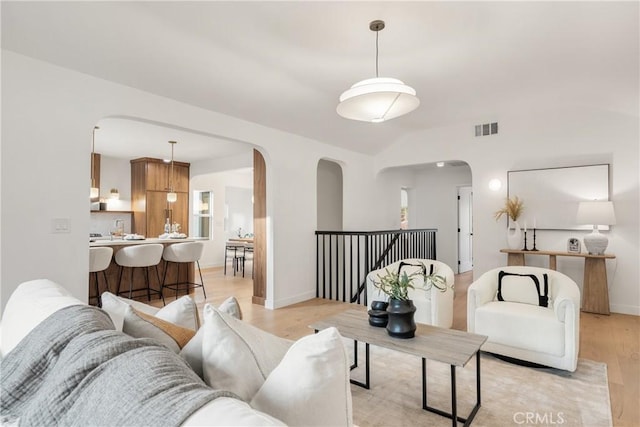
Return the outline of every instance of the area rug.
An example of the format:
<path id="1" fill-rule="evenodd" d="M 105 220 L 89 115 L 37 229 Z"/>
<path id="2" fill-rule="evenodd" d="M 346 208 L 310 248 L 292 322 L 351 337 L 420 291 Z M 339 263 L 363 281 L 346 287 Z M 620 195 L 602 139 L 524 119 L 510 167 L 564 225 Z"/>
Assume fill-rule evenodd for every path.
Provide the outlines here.
<path id="1" fill-rule="evenodd" d="M 579 359 L 577 371 L 572 373 L 550 368 L 533 368 L 516 365 L 496 358 L 490 354 L 481 353 L 481 396 L 482 404 L 471 426 L 499 427 L 504 426 L 562 426 L 607 427 L 612 425 L 612 421 L 606 364 L 583 359 Z M 370 356 L 371 390 L 352 385 L 354 423 L 360 427 L 373 426 L 452 426 L 451 420 L 422 409 L 421 359 L 416 357 L 371 345 Z M 450 366 L 428 360 L 428 402 L 430 406 L 450 412 Z M 464 368 L 457 368 L 458 415 L 466 417 L 475 403 L 475 358 Z M 364 345 L 359 345 L 359 367 L 352 371 L 352 378 L 364 381 Z M 353 357 L 353 341 L 346 345 Z"/>

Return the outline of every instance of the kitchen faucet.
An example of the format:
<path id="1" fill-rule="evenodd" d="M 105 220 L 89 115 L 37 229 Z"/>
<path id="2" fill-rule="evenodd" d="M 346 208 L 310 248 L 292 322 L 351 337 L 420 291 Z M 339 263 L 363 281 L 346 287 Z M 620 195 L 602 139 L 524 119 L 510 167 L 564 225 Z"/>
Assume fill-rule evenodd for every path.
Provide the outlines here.
<path id="1" fill-rule="evenodd" d="M 113 234 L 117 236 L 122 236 L 124 233 L 124 220 L 122 219 L 116 219 L 114 222 L 115 230 Z"/>

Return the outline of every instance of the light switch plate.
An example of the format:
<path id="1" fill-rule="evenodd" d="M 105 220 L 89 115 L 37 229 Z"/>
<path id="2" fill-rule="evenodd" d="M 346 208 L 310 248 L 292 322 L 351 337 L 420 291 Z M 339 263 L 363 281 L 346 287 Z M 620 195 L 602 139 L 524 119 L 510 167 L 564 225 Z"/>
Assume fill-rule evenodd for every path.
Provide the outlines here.
<path id="1" fill-rule="evenodd" d="M 51 232 L 54 233 L 70 233 L 70 220 L 67 218 L 56 218 L 52 219 L 52 227 Z"/>

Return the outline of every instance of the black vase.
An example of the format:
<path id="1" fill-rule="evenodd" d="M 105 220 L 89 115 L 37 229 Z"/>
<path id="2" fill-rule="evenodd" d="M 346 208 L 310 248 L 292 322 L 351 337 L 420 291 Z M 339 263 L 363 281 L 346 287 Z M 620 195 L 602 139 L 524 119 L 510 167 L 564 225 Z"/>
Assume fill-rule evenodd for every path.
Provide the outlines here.
<path id="1" fill-rule="evenodd" d="M 386 328 L 390 336 L 398 338 L 411 338 L 415 336 L 416 326 L 414 318 L 414 314 L 416 310 L 412 300 L 402 300 L 390 299 L 387 309 L 388 317 L 388 322 Z"/>
<path id="2" fill-rule="evenodd" d="M 388 320 L 388 314 L 386 310 L 388 303 L 384 301 L 372 301 L 371 306 L 371 310 L 368 311 L 369 317 L 369 323 L 371 326 L 382 327 L 386 327 Z"/>

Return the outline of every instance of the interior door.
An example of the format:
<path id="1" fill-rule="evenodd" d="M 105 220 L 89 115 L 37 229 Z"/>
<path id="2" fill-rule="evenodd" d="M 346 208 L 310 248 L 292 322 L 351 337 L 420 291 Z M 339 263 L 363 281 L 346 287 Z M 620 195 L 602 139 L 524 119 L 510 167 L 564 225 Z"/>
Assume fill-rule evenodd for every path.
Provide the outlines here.
<path id="1" fill-rule="evenodd" d="M 473 231 L 472 227 L 473 213 L 472 186 L 458 187 L 458 273 L 462 273 L 473 269 Z"/>

